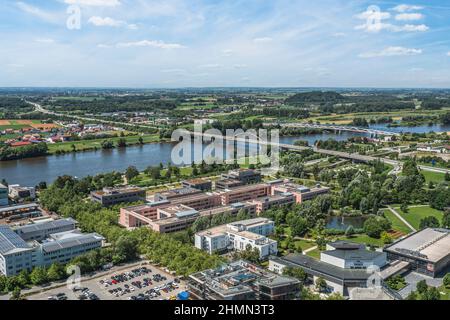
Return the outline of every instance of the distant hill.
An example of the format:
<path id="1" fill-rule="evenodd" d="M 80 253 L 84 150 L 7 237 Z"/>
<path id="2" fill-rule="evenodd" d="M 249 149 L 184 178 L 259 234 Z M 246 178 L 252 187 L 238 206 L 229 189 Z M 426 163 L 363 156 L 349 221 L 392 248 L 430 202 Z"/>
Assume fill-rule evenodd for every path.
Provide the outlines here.
<path id="1" fill-rule="evenodd" d="M 316 91 L 312 92 L 299 93 L 294 95 L 286 99 L 285 103 L 289 105 L 298 105 L 314 103 L 327 103 L 333 102 L 335 103 L 343 101 L 345 97 L 335 92 L 329 91 L 327 92 Z"/>

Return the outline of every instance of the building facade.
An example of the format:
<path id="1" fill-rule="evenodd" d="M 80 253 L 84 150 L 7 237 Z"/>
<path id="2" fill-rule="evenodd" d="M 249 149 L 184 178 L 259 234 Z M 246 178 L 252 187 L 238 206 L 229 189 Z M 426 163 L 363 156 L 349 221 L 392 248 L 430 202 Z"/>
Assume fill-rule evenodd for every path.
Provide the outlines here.
<path id="1" fill-rule="evenodd" d="M 106 207 L 121 203 L 128 202 L 134 202 L 141 201 L 146 199 L 146 193 L 143 189 L 135 187 L 125 187 L 123 188 L 105 188 L 101 191 L 97 191 L 91 192 L 90 196 L 93 201 L 97 202 Z"/>
<path id="2" fill-rule="evenodd" d="M 9 202 L 8 195 L 8 188 L 2 184 L 0 184 L 0 207 L 4 206 L 8 206 Z"/>

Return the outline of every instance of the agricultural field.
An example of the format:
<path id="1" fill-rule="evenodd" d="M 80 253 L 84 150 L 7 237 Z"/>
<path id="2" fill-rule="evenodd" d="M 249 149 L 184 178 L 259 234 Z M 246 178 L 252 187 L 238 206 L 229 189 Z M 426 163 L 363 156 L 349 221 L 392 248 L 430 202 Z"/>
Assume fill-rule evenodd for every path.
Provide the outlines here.
<path id="1" fill-rule="evenodd" d="M 421 219 L 429 216 L 433 216 L 437 218 L 441 223 L 443 215 L 443 212 L 432 208 L 428 206 L 411 206 L 406 213 L 402 211 L 399 207 L 394 207 L 395 210 L 407 221 L 411 224 L 414 228 L 419 229 Z"/>

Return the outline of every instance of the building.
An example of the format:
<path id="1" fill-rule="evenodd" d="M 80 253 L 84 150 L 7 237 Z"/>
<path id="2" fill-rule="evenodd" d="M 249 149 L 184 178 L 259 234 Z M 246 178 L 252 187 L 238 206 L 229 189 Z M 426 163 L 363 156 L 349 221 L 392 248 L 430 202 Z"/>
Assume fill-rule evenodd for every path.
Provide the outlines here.
<path id="1" fill-rule="evenodd" d="M 188 188 L 190 188 L 200 190 L 204 192 L 213 190 L 212 189 L 212 183 L 210 180 L 202 179 L 194 179 L 190 180 L 187 180 L 182 182 L 183 187 Z"/>
<path id="2" fill-rule="evenodd" d="M 300 288 L 299 281 L 293 278 L 279 275 L 269 272 L 255 265 L 243 260 L 239 260 L 222 266 L 216 269 L 210 269 L 193 274 L 189 276 L 188 287 L 190 293 L 196 298 L 202 300 L 289 300 L 294 298 L 298 295 Z"/>
<path id="3" fill-rule="evenodd" d="M 221 200 L 222 205 L 227 205 L 238 202 L 243 202 L 247 201 L 252 200 L 270 195 L 270 185 L 266 184 L 258 184 L 252 185 L 244 186 L 229 190 L 222 191 L 220 194 Z"/>
<path id="4" fill-rule="evenodd" d="M 329 292 L 336 292 L 345 296 L 349 295 L 351 290 L 355 288 L 367 288 L 367 280 L 373 274 L 367 271 L 368 266 L 376 266 L 382 269 L 386 264 L 386 254 L 382 252 L 372 251 L 366 250 L 365 246 L 349 242 L 339 241 L 328 246 L 326 251 L 322 252 L 319 260 L 313 258 L 302 254 L 292 254 L 282 257 L 271 257 L 269 261 L 269 270 L 282 274 L 285 267 L 297 267 L 301 268 L 307 273 L 309 281 L 314 282 L 320 277 L 326 281 Z"/>
<path id="5" fill-rule="evenodd" d="M 274 222 L 265 218 L 255 218 L 236 222 L 208 229 L 195 234 L 195 247 L 206 251 L 210 254 L 232 250 L 242 251 L 248 248 L 259 250 L 261 260 L 269 256 L 277 254 L 277 242 L 266 237 L 274 232 Z"/>
<path id="6" fill-rule="evenodd" d="M 27 204 L 15 205 L 12 206 L 0 207 L 0 220 L 5 219 L 7 223 L 27 218 L 32 218 L 41 216 L 42 212 L 40 211 L 39 206 L 35 203 L 31 203 Z"/>
<path id="7" fill-rule="evenodd" d="M 91 192 L 91 197 L 92 201 L 98 202 L 103 206 L 109 206 L 121 203 L 128 202 L 134 202 L 141 201 L 146 199 L 146 193 L 143 189 L 136 187 L 122 187 L 118 188 L 105 188 L 101 191 L 97 191 Z"/>
<path id="8" fill-rule="evenodd" d="M 102 236 L 96 233 L 83 234 L 78 229 L 64 232 L 52 234 L 47 239 L 40 243 L 35 242 L 37 254 L 38 266 L 42 266 L 46 267 L 50 266 L 54 263 L 59 263 L 63 264 L 67 263 L 76 257 L 89 251 L 97 249 L 102 247 L 104 239 Z"/>
<path id="9" fill-rule="evenodd" d="M 235 170 L 231 170 L 226 174 L 222 174 L 221 179 L 216 182 L 215 185 L 216 189 L 220 189 L 223 190 L 237 187 L 245 185 L 250 184 L 258 183 L 262 181 L 261 174 L 255 170 L 247 169 L 239 169 Z"/>
<path id="10" fill-rule="evenodd" d="M 8 194 L 8 188 L 2 184 L 0 184 L 0 207 L 4 206 L 8 206 L 9 205 Z"/>
<path id="11" fill-rule="evenodd" d="M 7 276 L 15 275 L 24 269 L 30 271 L 36 263 L 36 257 L 32 246 L 26 243 L 20 236 L 7 226 L 0 225 L 0 274 Z"/>
<path id="12" fill-rule="evenodd" d="M 71 218 L 64 219 L 54 220 L 41 221 L 43 222 L 38 221 L 22 226 L 17 227 L 12 229 L 25 241 L 33 241 L 31 240 L 41 241 L 49 237 L 51 234 L 56 233 L 64 232 L 72 230 L 76 228 L 77 221 Z"/>
<path id="13" fill-rule="evenodd" d="M 311 200 L 315 198 L 320 195 L 326 194 L 330 192 L 330 188 L 326 187 L 321 187 L 319 184 L 315 187 L 311 188 L 293 183 L 289 182 L 284 182 L 280 183 L 276 183 L 272 184 L 272 190 L 271 188 L 272 195 L 290 193 L 294 195 L 297 203 L 301 203 L 304 201 Z"/>
<path id="14" fill-rule="evenodd" d="M 169 201 L 174 200 L 179 198 L 183 198 L 188 196 L 202 193 L 202 191 L 198 189 L 196 189 L 189 187 L 182 187 L 184 188 L 173 189 L 164 192 L 158 193 L 156 193 L 154 197 L 154 201 L 158 202 L 159 201 Z"/>
<path id="15" fill-rule="evenodd" d="M 20 201 L 25 199 L 29 199 L 34 200 L 36 197 L 35 187 L 22 187 L 19 185 L 9 185 L 8 187 L 8 191 L 10 199 L 16 201 Z"/>
<path id="16" fill-rule="evenodd" d="M 76 257 L 89 251 L 102 247 L 104 238 L 97 233 L 84 234 L 79 231 L 74 229 L 63 232 L 53 233 L 48 233 L 51 228 L 49 224 L 42 230 L 32 230 L 29 232 L 18 233 L 8 226 L 0 225 L 0 273 L 7 276 L 17 275 L 23 270 L 31 271 L 35 267 L 47 267 L 55 263 L 66 263 Z M 69 226 L 54 226 L 53 230 L 60 230 L 69 228 Z M 26 241 L 26 239 L 35 237 L 42 240 L 35 240 Z M 48 236 L 42 239 L 44 233 Z M 22 239 L 21 235 L 26 237 Z"/>
<path id="17" fill-rule="evenodd" d="M 387 254 L 388 259 L 393 262 L 398 260 L 407 263 L 410 269 L 429 276 L 435 277 L 448 268 L 450 264 L 450 229 L 428 228 L 410 234 L 399 240 L 384 248 L 384 250 Z"/>
<path id="18" fill-rule="evenodd" d="M 258 216 L 261 213 L 274 207 L 279 207 L 285 205 L 289 205 L 295 203 L 296 199 L 294 195 L 291 193 L 285 193 L 281 194 L 276 195 L 259 198 L 252 200 L 251 203 L 255 203 Z"/>

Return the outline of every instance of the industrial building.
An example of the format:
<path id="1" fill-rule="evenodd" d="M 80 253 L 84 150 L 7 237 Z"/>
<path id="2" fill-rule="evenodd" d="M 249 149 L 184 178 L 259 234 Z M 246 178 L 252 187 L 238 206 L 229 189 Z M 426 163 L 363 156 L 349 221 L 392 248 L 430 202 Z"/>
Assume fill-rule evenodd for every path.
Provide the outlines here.
<path id="1" fill-rule="evenodd" d="M 66 263 L 76 257 L 88 251 L 102 247 L 104 238 L 97 233 L 84 234 L 75 229 L 76 220 L 66 220 L 61 223 L 53 221 L 38 223 L 29 227 L 24 226 L 14 230 L 8 226 L 0 225 L 0 273 L 7 276 L 15 275 L 19 273 L 23 270 L 31 271 L 34 267 L 47 267 L 54 263 Z M 67 230 L 62 232 L 59 230 Z"/>
<path id="2" fill-rule="evenodd" d="M 390 261 L 401 261 L 407 264 L 410 269 L 429 276 L 435 277 L 448 268 L 450 264 L 450 229 L 427 228 L 416 232 L 412 233 L 384 248 Z"/>
<path id="3" fill-rule="evenodd" d="M 224 252 L 230 250 L 244 251 L 248 248 L 257 249 L 260 254 L 260 259 L 264 259 L 271 255 L 277 255 L 277 242 L 266 237 L 274 232 L 274 222 L 265 218 L 255 218 L 253 219 L 239 221 L 219 226 L 202 231 L 195 234 L 195 247 L 206 251 L 210 254 L 217 252 Z"/>
<path id="4" fill-rule="evenodd" d="M 130 187 L 105 188 L 101 191 L 94 191 L 90 193 L 91 200 L 97 202 L 106 207 L 121 203 L 128 202 L 134 202 L 141 201 L 146 199 L 146 193 L 143 189 L 136 187 L 128 186 Z"/>
<path id="5" fill-rule="evenodd" d="M 24 204 L 8 206 L 0 207 L 0 220 L 5 220 L 6 224 L 7 223 L 27 218 L 33 218 L 41 216 L 42 214 L 41 210 L 39 209 L 39 205 L 35 203 L 27 203 L 29 204 Z"/>
<path id="6" fill-rule="evenodd" d="M 327 250 L 321 253 L 320 260 L 301 254 L 292 254 L 282 257 L 271 257 L 269 261 L 269 270 L 282 274 L 284 267 L 297 267 L 301 268 L 307 273 L 309 280 L 315 282 L 318 277 L 323 278 L 326 282 L 330 292 L 337 292 L 347 297 L 352 288 L 366 288 L 368 279 L 372 274 L 366 270 L 371 266 L 376 266 L 381 269 L 387 265 L 386 253 L 366 250 L 364 245 L 343 241 L 339 241 L 328 245 Z"/>
<path id="7" fill-rule="evenodd" d="M 295 298 L 298 294 L 300 290 L 300 284 L 298 280 L 290 277 L 283 276 L 269 272 L 255 265 L 245 261 L 240 260 L 222 266 L 216 269 L 211 269 L 196 273 L 189 276 L 188 287 L 190 292 L 195 298 L 203 300 L 289 300 Z"/>

